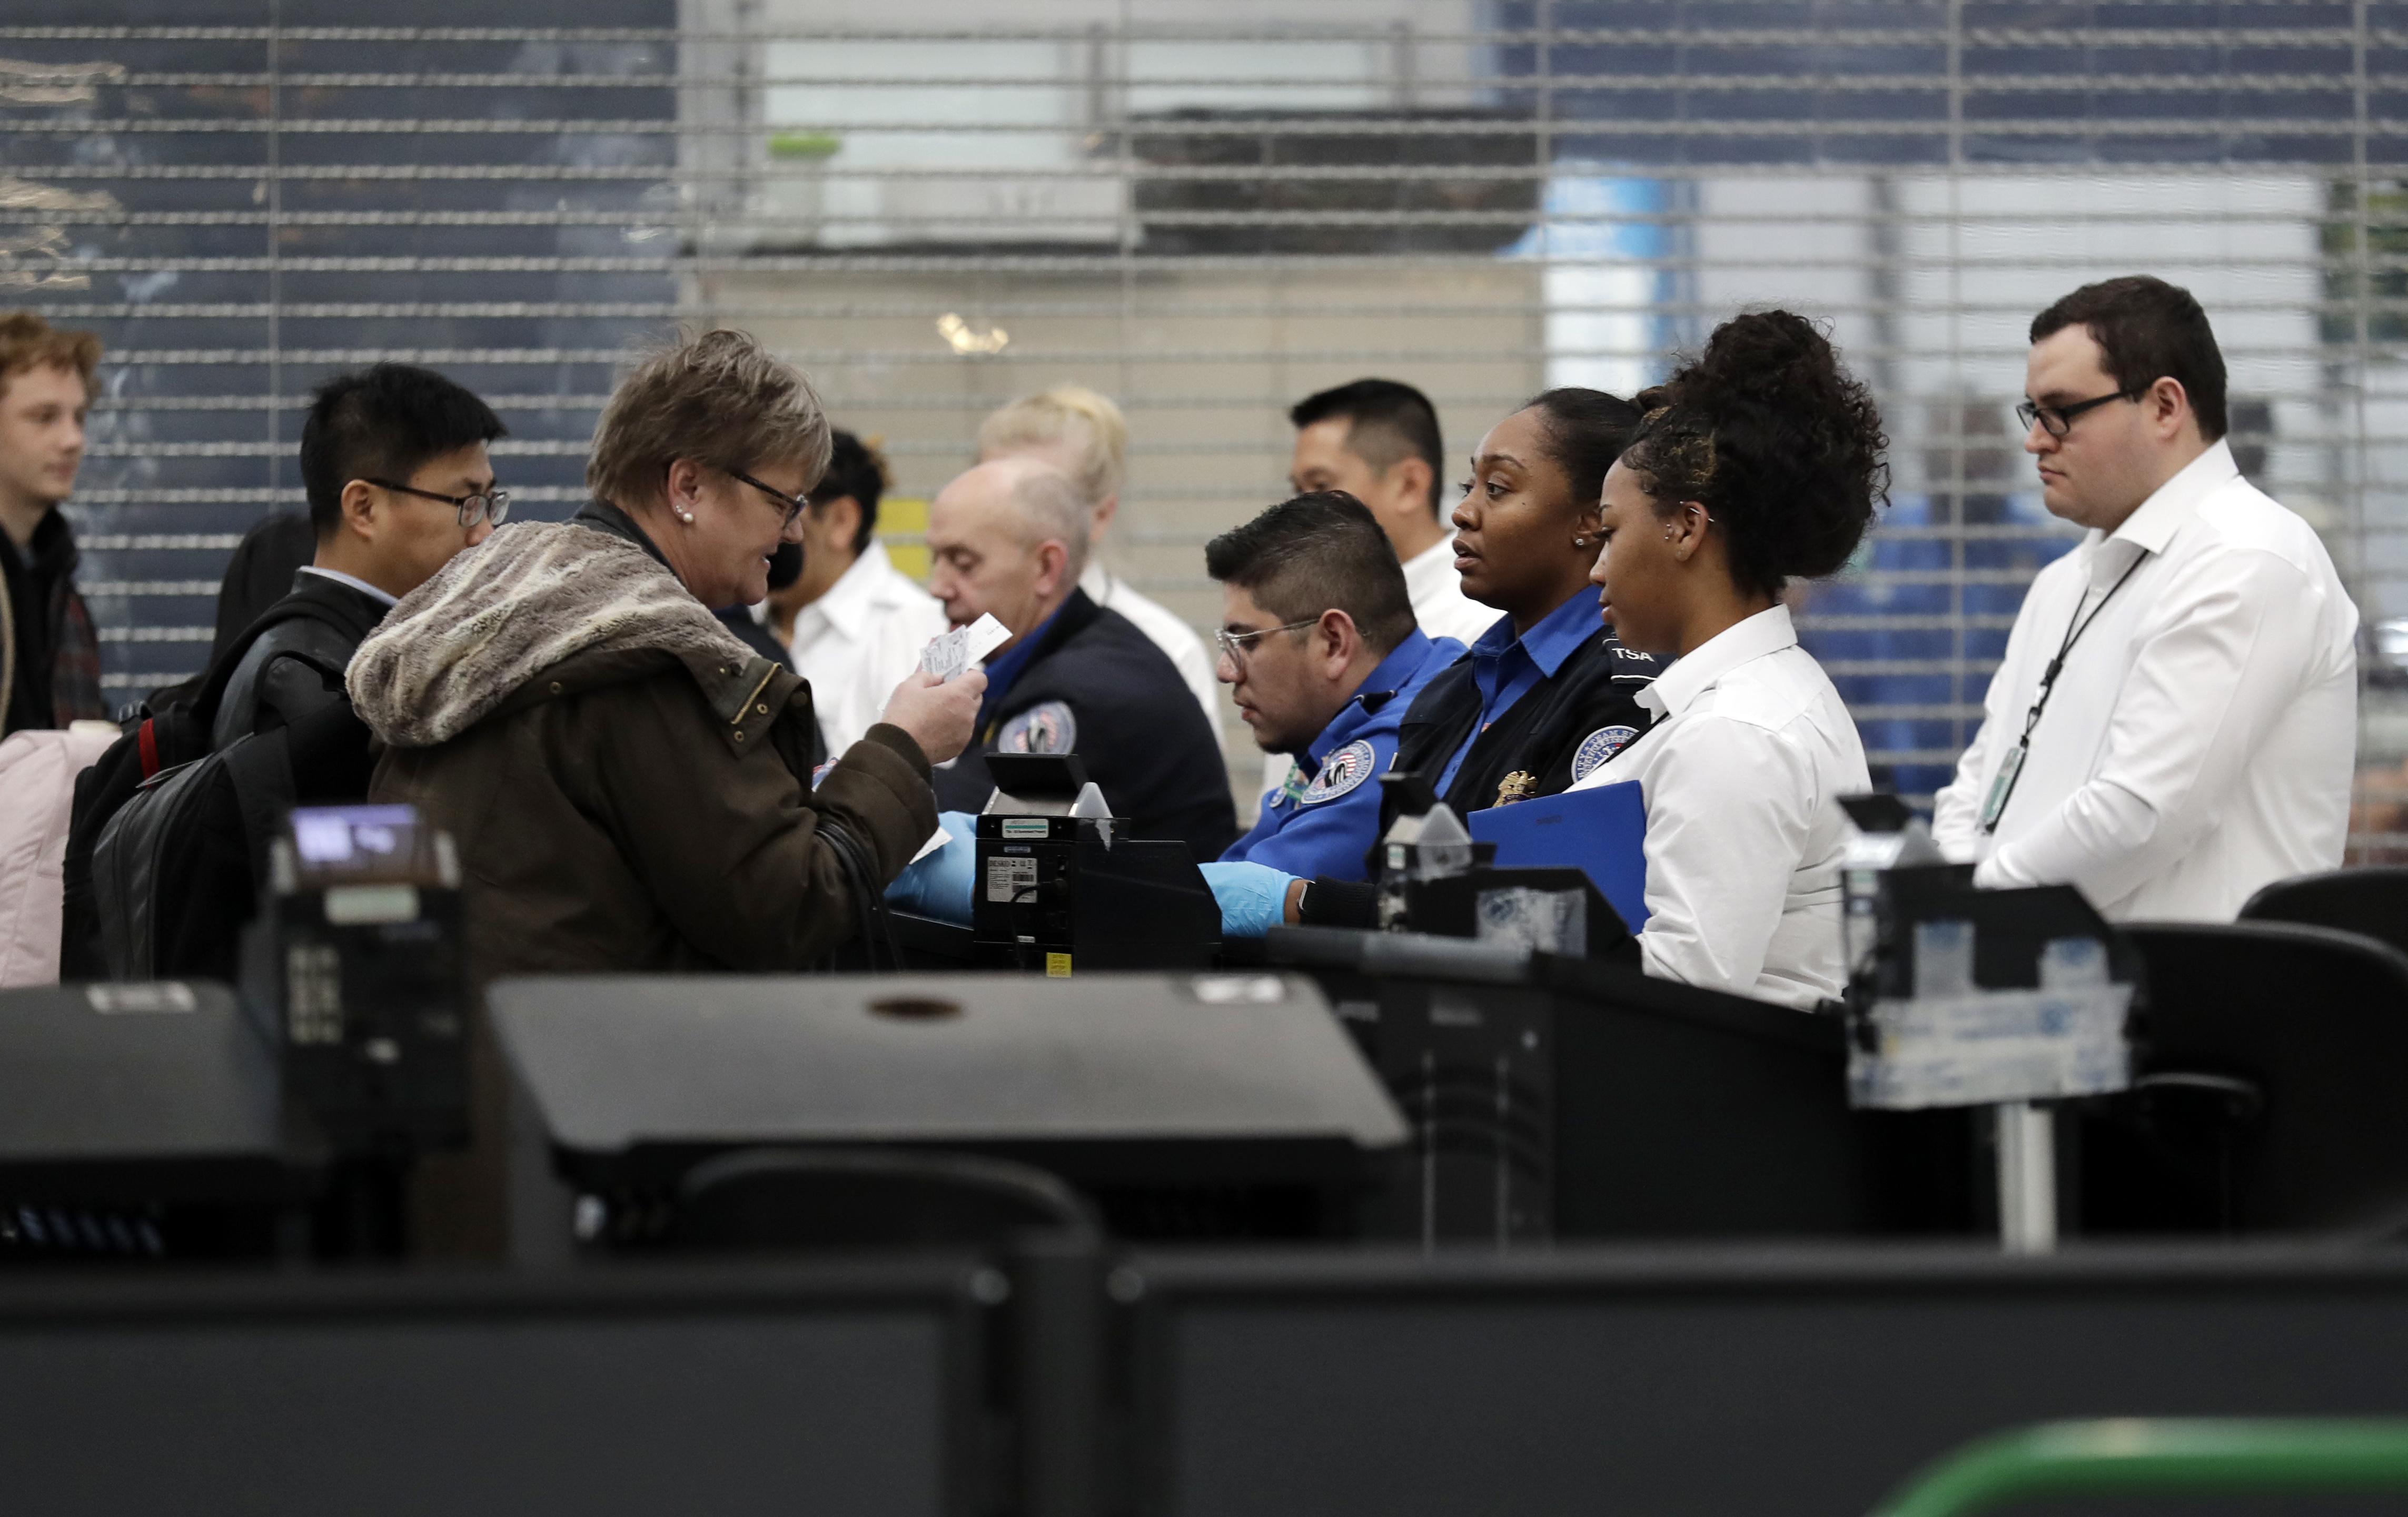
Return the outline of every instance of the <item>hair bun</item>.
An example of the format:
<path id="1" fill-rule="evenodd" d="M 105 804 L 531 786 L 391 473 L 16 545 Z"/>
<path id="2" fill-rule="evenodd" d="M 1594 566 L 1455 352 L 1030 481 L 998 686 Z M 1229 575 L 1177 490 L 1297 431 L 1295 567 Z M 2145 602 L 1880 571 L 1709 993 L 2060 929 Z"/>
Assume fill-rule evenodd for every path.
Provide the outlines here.
<path id="1" fill-rule="evenodd" d="M 1741 314 L 1716 327 L 1703 351 L 1639 402 L 1651 413 L 1627 459 L 1657 501 L 1698 500 L 1730 529 L 1729 562 L 1734 580 L 1747 590 L 1776 594 L 1790 577 L 1821 578 L 1845 565 L 1886 491 L 1885 437 L 1869 389 L 1843 370 L 1828 336 L 1796 312 L 1775 309 Z"/>
<path id="2" fill-rule="evenodd" d="M 1836 356 L 1827 336 L 1805 319 L 1784 309 L 1742 313 L 1715 329 L 1704 351 L 1681 377 L 1684 398 L 1742 400 L 1770 404 L 1794 403 L 1806 396 L 1828 392 L 1840 377 Z"/>

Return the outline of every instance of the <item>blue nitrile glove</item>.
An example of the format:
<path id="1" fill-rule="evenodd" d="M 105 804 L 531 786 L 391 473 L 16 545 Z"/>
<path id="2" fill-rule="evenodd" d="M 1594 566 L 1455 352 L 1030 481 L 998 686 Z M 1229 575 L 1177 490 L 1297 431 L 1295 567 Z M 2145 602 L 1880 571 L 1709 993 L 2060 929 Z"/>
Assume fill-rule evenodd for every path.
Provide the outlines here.
<path id="1" fill-rule="evenodd" d="M 969 813 L 948 811 L 940 814 L 939 823 L 949 838 L 947 843 L 905 868 L 886 889 L 884 897 L 891 906 L 959 925 L 970 924 L 976 876 L 975 820 Z"/>
<path id="2" fill-rule="evenodd" d="M 1297 877 L 1263 865 L 1240 861 L 1205 863 L 1199 866 L 1221 909 L 1224 937 L 1259 938 L 1265 937 L 1269 927 L 1283 923 L 1287 891 Z"/>

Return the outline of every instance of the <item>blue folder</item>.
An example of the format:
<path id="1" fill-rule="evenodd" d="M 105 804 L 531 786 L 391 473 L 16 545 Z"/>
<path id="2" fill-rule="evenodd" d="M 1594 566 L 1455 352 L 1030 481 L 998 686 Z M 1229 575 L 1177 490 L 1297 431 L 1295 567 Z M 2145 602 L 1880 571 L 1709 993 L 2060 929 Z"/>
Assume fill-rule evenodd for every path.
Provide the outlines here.
<path id="1" fill-rule="evenodd" d="M 1467 823 L 1473 839 L 1497 844 L 1497 867 L 1575 867 L 1583 870 L 1636 935 L 1646 922 L 1645 808 L 1640 782 L 1628 781 L 1498 806 L 1470 813 Z"/>

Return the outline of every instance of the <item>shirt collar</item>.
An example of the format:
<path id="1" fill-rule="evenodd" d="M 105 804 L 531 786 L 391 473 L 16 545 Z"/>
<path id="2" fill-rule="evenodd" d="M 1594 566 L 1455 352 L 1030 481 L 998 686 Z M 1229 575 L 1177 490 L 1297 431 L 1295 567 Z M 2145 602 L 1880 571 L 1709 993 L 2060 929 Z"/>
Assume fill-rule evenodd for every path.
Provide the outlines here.
<path id="1" fill-rule="evenodd" d="M 311 565 L 300 566 L 299 573 L 318 576 L 351 588 L 372 598 L 388 608 L 397 605 L 397 598 L 380 588 L 350 574 Z"/>
<path id="2" fill-rule="evenodd" d="M 1575 594 L 1517 637 L 1510 617 L 1501 616 L 1470 648 L 1475 658 L 1498 660 L 1518 644 L 1545 677 L 1552 678 L 1565 661 L 1588 640 L 1603 636 L 1598 604 L 1590 592 Z"/>
<path id="3" fill-rule="evenodd" d="M 2219 439 L 2171 478 L 2137 508 L 2109 537 L 2125 541 L 2151 553 L 2162 553 L 2178 530 L 2190 520 L 2200 503 L 2215 489 L 2240 475 L 2227 439 Z"/>
<path id="4" fill-rule="evenodd" d="M 1677 716 L 1723 677 L 1748 662 L 1797 646 L 1798 640 L 1787 606 L 1779 603 L 1727 628 L 1676 661 L 1634 697 L 1660 719 Z"/>
<path id="5" fill-rule="evenodd" d="M 1411 681 L 1432 652 L 1432 639 L 1416 628 L 1368 674 L 1345 706 L 1334 716 L 1308 749 L 1307 755 L 1316 769 L 1328 752 L 1344 741 L 1356 726 L 1370 714 L 1366 699 L 1389 696 Z"/>
<path id="6" fill-rule="evenodd" d="M 862 636 L 872 616 L 879 593 L 893 571 L 891 562 L 882 543 L 873 539 L 824 594 L 805 610 L 817 611 L 833 630 L 850 641 Z"/>

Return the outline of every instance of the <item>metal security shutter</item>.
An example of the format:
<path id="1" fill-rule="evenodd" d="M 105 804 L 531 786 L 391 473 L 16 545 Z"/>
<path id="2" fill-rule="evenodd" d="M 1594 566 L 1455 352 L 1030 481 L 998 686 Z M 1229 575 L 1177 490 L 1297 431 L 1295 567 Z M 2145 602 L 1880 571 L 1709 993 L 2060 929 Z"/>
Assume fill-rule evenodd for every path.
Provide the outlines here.
<path id="1" fill-rule="evenodd" d="M 2400 532 L 2408 333 L 2408 6 L 2386 4 L 1580 3 L 1360 0 L 1306 7 L 1248 0 L 920 0 L 874 14 L 833 0 L 608 0 L 576 14 L 507 0 L 460 26 L 360 27 L 355 7 L 191 5 L 100 27 L 89 7 L 20 1 L 0 41 L 0 276 L 6 293 L 108 336 L 108 397 L 76 510 L 118 687 L 130 694 L 194 666 L 223 551 L 258 510 L 295 508 L 294 408 L 319 375 L 388 353 L 437 364 L 495 398 L 512 429 L 504 468 L 534 513 L 569 508 L 595 407 L 624 348 L 682 319 L 749 326 L 809 368 L 843 425 L 882 439 L 899 477 L 883 526 L 908 551 L 922 501 L 967 461 L 978 419 L 1017 393 L 1073 379 L 1114 394 L 1132 419 L 1132 468 L 1109 562 L 1200 627 L 1217 619 L 1199 544 L 1283 494 L 1288 403 L 1316 388 L 1374 372 L 1419 383 L 1438 401 L 1455 458 L 1518 401 L 1552 382 L 1631 391 L 1741 305 L 1785 302 L 1823 318 L 1883 397 L 1893 438 L 1894 506 L 1856 570 L 1801 593 L 1805 624 L 1899 790 L 1928 797 L 1978 722 L 1980 696 L 2030 574 L 2072 540 L 2041 508 L 2013 421 L 2029 315 L 2076 283 L 2142 269 L 2190 285 L 2214 317 L 2231 369 L 2235 444 L 2250 475 L 2320 527 L 2371 624 L 2408 615 Z M 2374 638 L 2361 751 L 2370 857 L 2406 842 L 2408 723 Z M 1242 794 L 1257 763 L 1231 722 L 1231 767 Z"/>

